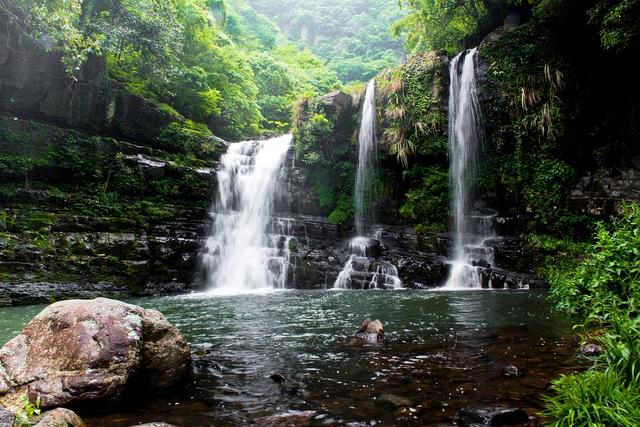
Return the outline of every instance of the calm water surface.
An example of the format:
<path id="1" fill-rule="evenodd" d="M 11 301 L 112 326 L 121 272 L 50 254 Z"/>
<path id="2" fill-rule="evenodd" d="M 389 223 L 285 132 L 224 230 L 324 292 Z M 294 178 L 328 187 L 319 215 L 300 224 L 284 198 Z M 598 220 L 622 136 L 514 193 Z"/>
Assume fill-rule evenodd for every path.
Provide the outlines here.
<path id="1" fill-rule="evenodd" d="M 262 295 L 222 296 L 190 296 L 137 299 L 134 303 L 163 312 L 182 332 L 192 345 L 194 356 L 194 376 L 187 390 L 171 396 L 151 397 L 132 403 L 129 407 L 105 409 L 103 413 L 82 414 L 89 426 L 130 426 L 141 422 L 164 421 L 179 426 L 248 425 L 263 417 L 295 410 L 316 411 L 311 423 L 315 425 L 436 425 L 456 425 L 456 410 L 471 404 L 510 404 L 523 408 L 533 417 L 531 425 L 539 425 L 535 413 L 541 409 L 540 395 L 546 393 L 549 381 L 560 374 L 582 369 L 574 354 L 577 344 L 571 319 L 552 311 L 544 293 L 530 291 L 435 292 L 412 291 L 289 291 Z M 344 339 L 356 330 L 365 317 L 379 318 L 385 326 L 385 343 L 373 346 L 351 345 Z M 41 311 L 41 307 L 0 309 L 0 341 L 5 341 L 16 334 L 31 317 Z M 517 366 L 521 376 L 504 376 L 504 368 L 509 365 Z M 277 371 L 289 380 L 276 383 L 269 377 Z"/>

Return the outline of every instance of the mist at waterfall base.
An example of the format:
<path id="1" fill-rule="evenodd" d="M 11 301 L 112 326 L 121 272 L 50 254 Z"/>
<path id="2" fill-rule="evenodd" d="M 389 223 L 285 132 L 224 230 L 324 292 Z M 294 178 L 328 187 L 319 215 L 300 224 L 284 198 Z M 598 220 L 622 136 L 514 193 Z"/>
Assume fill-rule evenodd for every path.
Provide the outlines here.
<path id="1" fill-rule="evenodd" d="M 286 232 L 286 221 L 273 218 L 274 202 L 284 193 L 284 180 L 282 167 L 292 140 L 291 134 L 263 141 L 246 141 L 230 144 L 227 153 L 222 156 L 217 173 L 218 189 L 212 212 L 214 222 L 212 230 L 206 242 L 202 263 L 206 276 L 209 293 L 226 294 L 269 292 L 275 289 L 284 289 L 287 284 L 287 275 L 290 255 Z"/>
<path id="2" fill-rule="evenodd" d="M 477 174 L 482 135 L 481 115 L 476 86 L 477 48 L 459 53 L 450 63 L 449 111 L 449 137 L 450 181 L 453 192 L 452 203 L 452 210 L 454 226 L 454 241 L 450 275 L 443 289 L 474 289 L 481 288 L 480 266 L 488 266 L 494 263 L 493 249 L 485 246 L 485 241 L 494 235 L 495 214 L 474 210 L 473 186 Z"/>

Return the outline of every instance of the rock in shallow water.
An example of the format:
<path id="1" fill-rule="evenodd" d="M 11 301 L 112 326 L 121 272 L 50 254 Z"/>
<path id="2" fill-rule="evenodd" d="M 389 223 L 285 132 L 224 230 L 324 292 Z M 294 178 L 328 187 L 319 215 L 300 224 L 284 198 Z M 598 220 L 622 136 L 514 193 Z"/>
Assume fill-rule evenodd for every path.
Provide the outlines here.
<path id="1" fill-rule="evenodd" d="M 598 356 L 602 354 L 604 350 L 601 346 L 596 344 L 591 343 L 585 345 L 578 350 L 578 353 L 583 356 L 589 357 L 593 357 Z"/>
<path id="2" fill-rule="evenodd" d="M 99 298 L 92 300 L 72 300 L 52 304 L 32 319 L 20 334 L 7 343 L 0 351 L 0 404 L 11 409 L 20 409 L 20 395 L 40 396 L 44 408 L 106 400 L 114 401 L 121 398 L 129 391 L 142 389 L 149 390 L 170 388 L 180 383 L 188 373 L 190 364 L 190 353 L 187 343 L 175 327 L 168 322 L 161 313 L 110 299 Z"/>
<path id="3" fill-rule="evenodd" d="M 176 427 L 176 426 L 162 422 L 153 422 L 151 423 L 141 424 L 131 427 Z"/>
<path id="4" fill-rule="evenodd" d="M 255 425 L 266 427 L 305 427 L 310 426 L 312 417 L 317 413 L 314 411 L 291 411 L 286 413 L 278 414 L 269 417 L 261 418 L 256 421 Z"/>
<path id="5" fill-rule="evenodd" d="M 513 365 L 509 365 L 503 368 L 503 375 L 509 377 L 517 377 L 521 376 L 522 372 L 515 366 Z"/>
<path id="6" fill-rule="evenodd" d="M 461 409 L 457 414 L 464 426 L 500 426 L 521 424 L 527 422 L 529 418 L 526 412 L 521 409 L 513 407 L 493 406 L 488 407 L 469 407 Z"/>

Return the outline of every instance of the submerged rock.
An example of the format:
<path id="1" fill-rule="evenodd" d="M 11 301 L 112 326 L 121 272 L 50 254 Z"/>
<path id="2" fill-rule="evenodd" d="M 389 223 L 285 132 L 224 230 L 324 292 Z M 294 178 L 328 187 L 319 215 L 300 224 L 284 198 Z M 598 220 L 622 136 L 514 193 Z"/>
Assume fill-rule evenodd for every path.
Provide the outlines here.
<path id="1" fill-rule="evenodd" d="M 458 413 L 458 416 L 464 425 L 496 426 L 513 425 L 527 422 L 529 418 L 526 412 L 520 408 L 497 406 L 490 406 L 488 407 L 469 407 L 461 409 Z"/>
<path id="2" fill-rule="evenodd" d="M 178 385 L 188 373 L 191 359 L 188 345 L 175 326 L 169 323 L 160 312 L 109 299 L 100 298 L 92 300 L 71 300 L 52 304 L 32 319 L 20 334 L 7 343 L 0 351 L 0 404 L 12 409 L 20 409 L 20 395 L 41 396 L 43 408 L 47 408 L 105 400 L 113 401 L 122 398 L 128 391 L 165 389 Z"/>
<path id="3" fill-rule="evenodd" d="M 271 374 L 269 378 L 273 381 L 277 383 L 283 383 L 287 381 L 287 377 L 283 374 L 280 372 L 275 372 Z"/>
<path id="4" fill-rule="evenodd" d="M 303 427 L 310 426 L 312 417 L 317 413 L 314 411 L 291 411 L 286 413 L 273 415 L 269 417 L 261 418 L 256 421 L 255 425 L 269 427 Z"/>
<path id="5" fill-rule="evenodd" d="M 173 425 L 163 422 L 153 422 L 151 423 L 141 424 L 131 427 L 177 427 Z"/>
<path id="6" fill-rule="evenodd" d="M 516 366 L 512 365 L 507 365 L 503 370 L 503 372 L 504 376 L 511 377 L 517 377 L 522 375 L 522 373 Z"/>
<path id="7" fill-rule="evenodd" d="M 388 394 L 383 394 L 378 397 L 378 401 L 385 402 L 391 403 L 390 404 L 395 407 L 410 407 L 413 403 L 411 400 L 405 397 L 394 394 L 390 394 L 386 393 Z"/>

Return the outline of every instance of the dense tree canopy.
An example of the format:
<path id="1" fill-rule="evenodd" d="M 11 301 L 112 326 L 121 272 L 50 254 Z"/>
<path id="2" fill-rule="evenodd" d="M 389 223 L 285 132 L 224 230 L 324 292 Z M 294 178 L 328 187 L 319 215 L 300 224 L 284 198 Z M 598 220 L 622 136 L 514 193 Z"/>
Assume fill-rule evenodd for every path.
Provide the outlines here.
<path id="1" fill-rule="evenodd" d="M 442 49 L 452 53 L 472 43 L 477 45 L 482 37 L 499 26 L 505 20 L 512 23 L 518 23 L 528 18 L 531 13 L 542 13 L 567 3 L 550 0 L 474 0 L 466 1 L 446 0 L 442 1 L 430 0 L 399 0 L 400 4 L 408 8 L 410 13 L 393 25 L 393 33 L 397 35 L 406 35 L 408 49 L 412 51 L 434 49 Z M 598 27 L 602 44 L 605 48 L 621 50 L 627 49 L 638 42 L 639 31 L 637 21 L 640 16 L 640 3 L 636 0 L 602 0 L 598 1 L 577 2 L 573 7 L 586 10 L 591 24 Z"/>
<path id="2" fill-rule="evenodd" d="M 309 51 L 304 51 L 286 43 L 275 24 L 254 10 L 242 0 L 173 0 L 169 1 L 151 0 L 20 0 L 10 8 L 28 17 L 25 33 L 46 49 L 60 52 L 68 74 L 76 80 L 90 54 L 106 58 L 110 76 L 126 85 L 129 91 L 163 105 L 165 110 L 176 112 L 192 120 L 208 124 L 213 131 L 222 136 L 233 138 L 256 134 L 263 129 L 287 128 L 292 102 L 303 94 L 318 94 L 340 86 L 337 76 Z M 9 7 L 6 0 L 2 0 L 0 6 Z"/>

